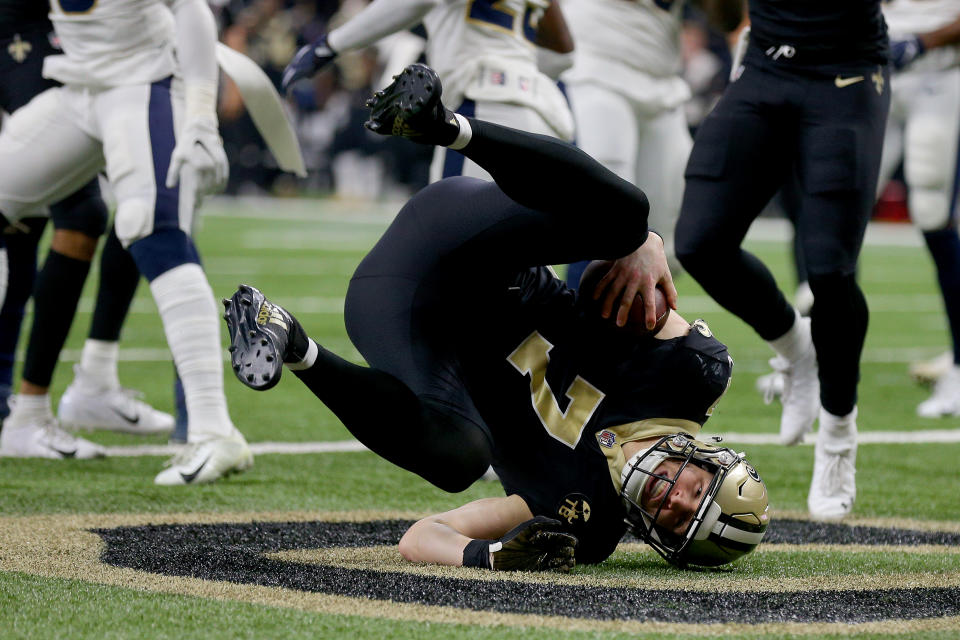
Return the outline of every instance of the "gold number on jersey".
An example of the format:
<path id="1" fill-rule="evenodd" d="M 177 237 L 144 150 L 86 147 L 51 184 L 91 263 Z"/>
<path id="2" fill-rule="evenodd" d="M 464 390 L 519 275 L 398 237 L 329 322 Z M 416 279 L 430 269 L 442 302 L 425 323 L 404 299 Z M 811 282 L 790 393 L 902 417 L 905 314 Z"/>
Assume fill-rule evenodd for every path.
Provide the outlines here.
<path id="1" fill-rule="evenodd" d="M 543 426 L 552 437 L 572 448 L 577 446 L 584 428 L 599 406 L 605 394 L 578 375 L 564 393 L 570 401 L 565 412 L 561 411 L 556 397 L 546 380 L 546 372 L 549 361 L 549 352 L 554 346 L 535 330 L 506 358 L 522 375 L 530 375 L 531 403 Z"/>

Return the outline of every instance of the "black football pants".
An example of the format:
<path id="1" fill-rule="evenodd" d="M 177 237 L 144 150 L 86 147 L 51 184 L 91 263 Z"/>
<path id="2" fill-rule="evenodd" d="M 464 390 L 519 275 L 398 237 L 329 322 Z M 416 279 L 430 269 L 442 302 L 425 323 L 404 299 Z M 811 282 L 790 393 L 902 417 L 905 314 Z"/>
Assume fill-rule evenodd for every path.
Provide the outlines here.
<path id="1" fill-rule="evenodd" d="M 686 172 L 686 189 L 676 232 L 676 252 L 682 264 L 716 301 L 748 323 L 766 341 L 785 335 L 794 322 L 794 312 L 766 267 L 754 256 L 740 247 L 748 228 L 777 190 L 789 180 L 796 179 L 798 204 L 796 229 L 815 299 L 812 315 L 813 339 L 818 353 L 822 405 L 831 413 L 844 416 L 855 406 L 860 357 L 867 327 L 867 306 L 854 275 L 865 229 L 874 202 L 885 123 L 889 106 L 888 69 L 876 66 L 824 66 L 815 71 L 792 68 L 787 64 L 762 61 L 748 64 L 740 79 L 731 85 L 698 131 Z"/>

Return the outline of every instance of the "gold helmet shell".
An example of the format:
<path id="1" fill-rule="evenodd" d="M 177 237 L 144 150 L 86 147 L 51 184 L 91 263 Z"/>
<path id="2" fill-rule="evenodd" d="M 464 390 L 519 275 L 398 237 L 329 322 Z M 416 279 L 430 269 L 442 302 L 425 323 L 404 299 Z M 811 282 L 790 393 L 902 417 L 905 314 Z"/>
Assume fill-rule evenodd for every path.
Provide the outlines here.
<path id="1" fill-rule="evenodd" d="M 627 512 L 626 523 L 633 533 L 649 544 L 668 561 L 676 565 L 718 566 L 731 562 L 755 549 L 762 539 L 769 522 L 769 506 L 767 490 L 759 475 L 743 454 L 725 447 L 713 446 L 697 441 L 684 433 L 662 437 L 654 446 L 633 456 L 626 464 L 621 475 L 622 483 L 621 496 Z M 714 478 L 706 491 L 687 530 L 680 536 L 659 526 L 656 521 L 659 510 L 653 514 L 641 507 L 640 497 L 647 482 L 661 462 L 672 457 L 680 462 L 679 469 L 670 483 L 674 483 L 687 464 L 693 464 L 712 472 Z"/>

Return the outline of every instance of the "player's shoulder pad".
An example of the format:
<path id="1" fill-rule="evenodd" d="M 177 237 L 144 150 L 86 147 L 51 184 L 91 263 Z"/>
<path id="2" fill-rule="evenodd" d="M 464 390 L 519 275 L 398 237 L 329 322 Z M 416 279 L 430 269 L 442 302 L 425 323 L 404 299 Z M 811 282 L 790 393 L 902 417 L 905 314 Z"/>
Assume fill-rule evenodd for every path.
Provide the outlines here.
<path id="1" fill-rule="evenodd" d="M 683 342 L 685 347 L 691 349 L 722 362 L 726 362 L 729 357 L 727 347 L 715 337 L 705 321 L 700 318 L 691 323 L 691 328 Z"/>

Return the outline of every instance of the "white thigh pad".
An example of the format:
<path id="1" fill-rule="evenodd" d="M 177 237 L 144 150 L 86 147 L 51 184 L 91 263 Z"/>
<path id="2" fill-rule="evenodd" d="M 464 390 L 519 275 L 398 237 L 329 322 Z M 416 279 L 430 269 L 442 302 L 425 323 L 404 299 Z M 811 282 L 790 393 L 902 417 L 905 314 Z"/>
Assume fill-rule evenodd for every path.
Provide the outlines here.
<path id="1" fill-rule="evenodd" d="M 118 238 L 125 248 L 134 242 L 151 234 L 153 230 L 154 206 L 152 202 L 140 199 L 127 199 L 119 203 L 115 215 L 115 230 Z"/>
<path id="2" fill-rule="evenodd" d="M 918 227 L 925 230 L 940 228 L 947 222 L 953 189 L 957 148 L 956 135 L 946 134 L 943 123 L 934 119 L 916 118 L 908 125 L 905 147 L 905 175 L 910 191 L 909 203 L 912 219 Z"/>

